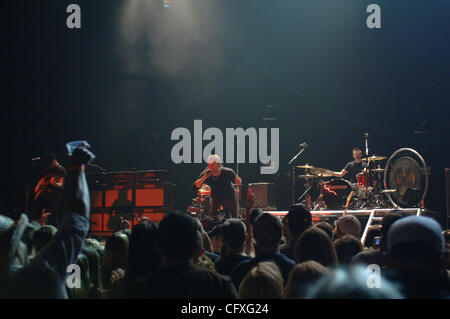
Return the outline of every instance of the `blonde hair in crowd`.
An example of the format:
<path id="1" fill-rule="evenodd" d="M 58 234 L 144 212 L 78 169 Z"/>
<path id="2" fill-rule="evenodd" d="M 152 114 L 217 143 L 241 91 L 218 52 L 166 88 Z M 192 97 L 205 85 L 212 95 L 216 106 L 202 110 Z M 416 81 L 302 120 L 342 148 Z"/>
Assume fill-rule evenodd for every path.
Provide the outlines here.
<path id="1" fill-rule="evenodd" d="M 283 291 L 283 278 L 277 265 L 272 262 L 262 262 L 257 264 L 244 278 L 239 288 L 239 298 L 244 299 L 277 299 L 282 297 Z"/>

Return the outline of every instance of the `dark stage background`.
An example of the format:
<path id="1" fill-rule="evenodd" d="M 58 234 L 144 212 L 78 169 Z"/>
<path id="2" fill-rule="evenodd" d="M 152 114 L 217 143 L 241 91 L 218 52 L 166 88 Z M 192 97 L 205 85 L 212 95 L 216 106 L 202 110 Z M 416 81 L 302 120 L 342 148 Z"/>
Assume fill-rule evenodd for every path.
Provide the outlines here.
<path id="1" fill-rule="evenodd" d="M 427 208 L 445 213 L 444 167 L 450 166 L 449 117 L 450 2 L 446 0 L 422 1 L 245 0 L 186 0 L 170 1 L 171 8 L 163 8 L 163 0 L 60 0 L 36 1 L 16 0 L 4 5 L 2 65 L 5 77 L 2 114 L 3 144 L 1 162 L 2 191 L 0 210 L 8 214 L 23 211 L 28 161 L 48 150 L 56 151 L 65 165 L 64 144 L 70 140 L 87 139 L 97 156 L 96 163 L 109 171 L 128 169 L 168 169 L 172 180 L 176 185 L 175 208 L 186 209 L 193 195 L 190 184 L 204 166 L 199 164 L 173 164 L 170 157 L 172 130 L 180 126 L 193 130 L 193 119 L 203 119 L 203 127 L 265 127 L 264 117 L 276 116 L 278 120 L 271 125 L 280 128 L 280 174 L 276 176 L 261 176 L 258 165 L 240 165 L 239 170 L 244 182 L 275 181 L 280 183 L 283 208 L 289 206 L 290 199 L 287 163 L 298 150 L 298 144 L 306 141 L 310 146 L 299 162 L 340 171 L 350 159 L 352 146 L 364 147 L 364 133 L 368 132 L 371 153 L 388 156 L 401 147 L 411 147 L 419 151 L 431 169 L 431 188 L 426 200 Z M 66 28 L 66 7 L 71 3 L 80 4 L 82 29 Z M 372 2 L 381 6 L 381 29 L 368 29 L 366 8 Z M 414 134 L 414 131 L 430 131 L 426 134 Z"/>

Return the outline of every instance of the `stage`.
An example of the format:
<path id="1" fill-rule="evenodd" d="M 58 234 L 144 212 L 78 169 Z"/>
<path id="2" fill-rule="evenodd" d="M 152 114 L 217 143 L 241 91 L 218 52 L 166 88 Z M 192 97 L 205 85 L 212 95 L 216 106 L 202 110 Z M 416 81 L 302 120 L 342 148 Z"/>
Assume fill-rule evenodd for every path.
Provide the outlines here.
<path id="1" fill-rule="evenodd" d="M 413 215 L 422 215 L 425 211 L 425 209 L 419 208 L 376 208 L 372 209 L 367 207 L 367 209 L 355 210 L 323 210 L 311 211 L 312 219 L 313 224 L 319 222 L 323 221 L 328 222 L 333 224 L 336 219 L 344 215 L 344 211 L 346 215 L 354 215 L 360 220 L 363 231 L 361 238 L 361 242 L 364 243 L 366 238 L 369 227 L 374 225 L 374 222 L 381 222 L 383 215 L 393 210 L 397 210 Z M 283 218 L 289 211 L 264 211 Z"/>

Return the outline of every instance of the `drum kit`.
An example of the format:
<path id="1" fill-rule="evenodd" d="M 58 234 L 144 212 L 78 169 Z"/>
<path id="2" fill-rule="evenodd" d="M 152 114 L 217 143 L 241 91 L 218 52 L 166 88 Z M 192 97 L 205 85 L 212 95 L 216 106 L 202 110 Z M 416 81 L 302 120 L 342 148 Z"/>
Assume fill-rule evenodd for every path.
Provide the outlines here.
<path id="1" fill-rule="evenodd" d="M 216 217 L 211 214 L 212 204 L 212 196 L 211 188 L 208 184 L 204 184 L 198 189 L 197 196 L 192 199 L 192 203 L 187 209 L 187 213 L 194 217 L 197 217 L 201 219 L 217 219 L 219 216 L 224 217 L 224 209 L 223 205 L 219 205 L 218 212 Z M 239 203 L 241 196 L 240 185 L 232 184 L 234 189 L 235 195 Z M 239 210 L 238 214 L 242 215 L 241 211 Z"/>
<path id="2" fill-rule="evenodd" d="M 372 156 L 361 159 L 368 164 L 365 169 L 356 175 L 357 183 L 352 183 L 344 178 L 334 178 L 334 174 L 332 170 L 313 166 L 308 164 L 296 166 L 297 169 L 304 170 L 304 174 L 296 176 L 305 181 L 304 185 L 306 190 L 298 200 L 305 201 L 309 209 L 314 210 L 323 210 L 327 209 L 332 210 L 348 209 L 379 208 L 386 208 L 391 207 L 386 195 L 396 192 L 394 189 L 383 189 L 383 180 L 382 175 L 387 170 L 380 167 L 380 163 L 388 157 L 382 156 Z"/>
<path id="3" fill-rule="evenodd" d="M 308 164 L 297 166 L 292 166 L 293 171 L 291 176 L 293 180 L 292 193 L 294 199 L 295 182 L 297 178 L 304 180 L 305 192 L 295 201 L 305 203 L 309 209 L 314 211 L 325 210 L 343 210 L 378 209 L 398 207 L 418 207 L 422 205 L 428 189 L 428 172 L 426 164 L 420 154 L 413 149 L 403 148 L 393 153 L 383 169 L 381 163 L 386 160 L 387 156 L 368 156 L 362 159 L 366 164 L 364 169 L 356 175 L 356 182 L 353 183 L 343 178 L 336 178 L 333 171 L 328 169 L 314 166 Z M 212 202 L 211 188 L 204 183 L 187 209 L 187 213 L 204 220 L 215 219 L 211 214 Z M 239 186 L 234 185 L 236 198 L 240 196 Z M 223 207 L 219 206 L 218 211 L 223 213 Z M 417 161 L 412 160 L 412 155 L 416 155 Z M 301 175 L 297 175 L 298 170 L 302 170 Z M 404 155 L 406 151 L 408 156 Z"/>
<path id="4" fill-rule="evenodd" d="M 209 185 L 205 184 L 204 184 L 198 189 L 198 193 L 197 195 L 192 201 L 191 205 L 188 207 L 187 212 L 194 217 L 203 218 L 207 215 L 208 215 L 211 210 L 211 189 Z"/>

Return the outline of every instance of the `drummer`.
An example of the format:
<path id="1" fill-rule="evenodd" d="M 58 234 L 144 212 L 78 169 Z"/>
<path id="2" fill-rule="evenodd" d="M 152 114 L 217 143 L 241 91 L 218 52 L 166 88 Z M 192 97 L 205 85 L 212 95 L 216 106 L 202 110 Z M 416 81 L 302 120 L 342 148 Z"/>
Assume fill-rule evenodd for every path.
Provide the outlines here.
<path id="1" fill-rule="evenodd" d="M 355 183 L 357 182 L 357 177 L 355 177 L 367 167 L 367 162 L 363 161 L 362 158 L 362 153 L 361 149 L 357 148 L 353 148 L 352 151 L 353 156 L 354 160 L 350 162 L 348 162 L 344 168 L 339 172 L 333 172 L 333 176 L 341 178 L 347 175 L 348 176 L 347 178 L 350 182 Z"/>

